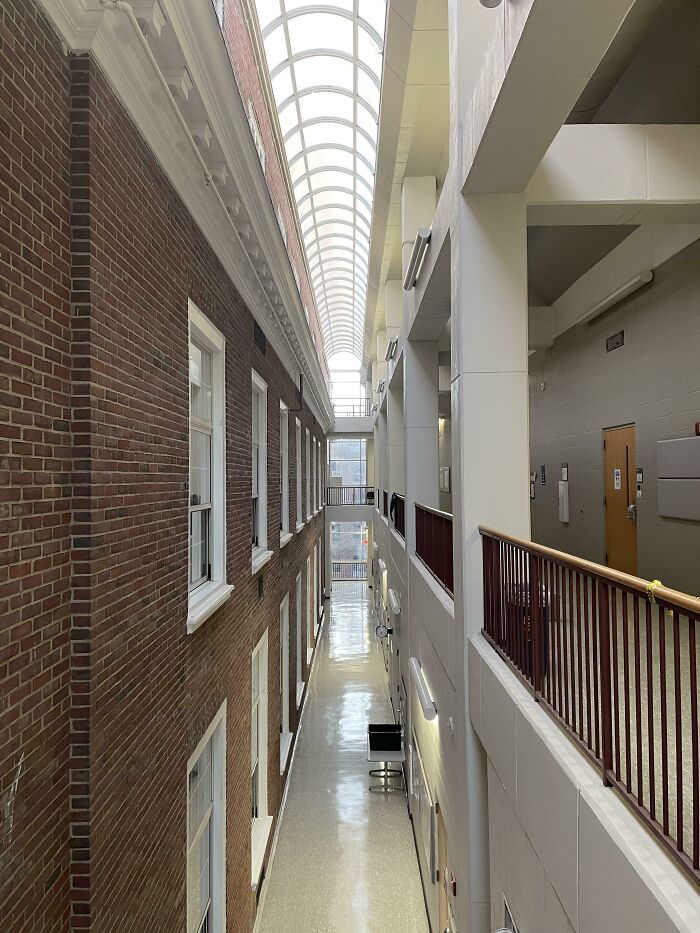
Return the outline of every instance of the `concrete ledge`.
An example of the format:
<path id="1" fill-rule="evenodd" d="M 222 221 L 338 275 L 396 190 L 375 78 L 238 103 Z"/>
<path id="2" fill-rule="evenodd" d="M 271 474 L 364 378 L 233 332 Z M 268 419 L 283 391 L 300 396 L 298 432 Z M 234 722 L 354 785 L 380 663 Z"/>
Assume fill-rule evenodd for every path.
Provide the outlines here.
<path id="1" fill-rule="evenodd" d="M 574 933 L 641 933 L 691 933 L 700 929 L 700 892 L 614 790 L 603 787 L 600 773 L 535 700 L 481 634 L 470 636 L 468 646 L 470 718 L 485 749 L 492 769 L 503 791 L 499 798 L 498 819 L 514 819 L 513 830 L 524 835 L 523 847 L 510 845 L 502 830 L 490 841 L 495 878 L 519 877 L 518 861 L 537 860 L 533 872 L 543 874 L 544 892 L 551 887 Z M 549 910 L 547 897 L 533 898 L 521 896 L 520 917 L 516 906 L 511 904 L 522 929 L 553 929 L 554 907 Z M 522 866 L 522 878 L 530 870 Z"/>

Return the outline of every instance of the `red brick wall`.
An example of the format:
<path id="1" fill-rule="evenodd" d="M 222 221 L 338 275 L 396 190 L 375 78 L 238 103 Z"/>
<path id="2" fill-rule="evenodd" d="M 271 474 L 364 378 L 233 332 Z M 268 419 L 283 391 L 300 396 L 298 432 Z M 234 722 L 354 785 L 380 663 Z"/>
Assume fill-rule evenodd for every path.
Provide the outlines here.
<path id="1" fill-rule="evenodd" d="M 224 0 L 223 34 L 231 56 L 232 65 L 246 112 L 249 99 L 253 102 L 265 148 L 266 160 L 265 178 L 274 208 L 280 207 L 288 237 L 287 250 L 292 264 L 299 274 L 302 301 L 309 310 L 311 330 L 314 334 L 322 367 L 327 379 L 328 374 L 314 294 L 307 276 L 302 245 L 298 236 L 295 221 L 295 208 L 290 203 L 284 179 L 284 172 L 276 153 L 273 130 L 273 121 L 277 121 L 276 113 L 269 113 L 262 87 L 262 80 L 250 35 L 250 30 L 245 11 L 247 4 L 237 0 Z"/>
<path id="2" fill-rule="evenodd" d="M 0 381 L 0 930 L 6 931 L 58 931 L 67 928 L 69 835 L 68 782 L 70 567 L 70 328 L 68 64 L 47 25 L 23 0 L 0 0 Z M 11 817 L 5 817 L 20 764 L 21 769 Z"/>
<path id="3" fill-rule="evenodd" d="M 250 881 L 250 655 L 266 628 L 269 632 L 269 810 L 275 814 L 279 801 L 279 605 L 287 591 L 290 598 L 290 719 L 295 727 L 295 579 L 323 530 L 319 515 L 279 553 L 279 399 L 295 408 L 294 385 L 268 344 L 265 355 L 254 345 L 252 316 L 94 63 L 86 56 L 68 60 L 27 3 L 15 7 L 2 0 L 2 74 L 35 100 L 35 114 L 9 105 L 3 80 L 2 114 L 12 130 L 3 165 L 2 219 L 12 226 L 3 232 L 2 270 L 9 283 L 0 322 L 10 350 L 6 382 L 9 486 L 3 486 L 2 543 L 7 564 L 0 591 L 12 624 L 0 634 L 0 792 L 6 789 L 18 758 L 25 753 L 9 861 L 1 851 L 0 929 L 16 932 L 67 929 L 69 796 L 73 815 L 71 928 L 105 931 L 185 930 L 186 762 L 223 700 L 227 697 L 227 930 L 251 930 L 254 910 Z M 187 637 L 188 297 L 226 335 L 227 575 L 236 588 L 225 606 Z M 275 555 L 263 570 L 263 597 L 250 567 L 251 481 L 250 444 L 251 366 L 268 382 L 268 537 Z M 290 521 L 295 522 L 295 412 L 289 411 Z M 51 135 L 52 157 L 30 166 L 40 130 Z M 9 186 L 23 171 L 34 175 L 25 204 Z M 306 409 L 301 420 L 319 438 L 320 428 Z M 20 55 L 4 37 L 25 44 Z M 73 649 L 69 685 L 68 635 Z"/>

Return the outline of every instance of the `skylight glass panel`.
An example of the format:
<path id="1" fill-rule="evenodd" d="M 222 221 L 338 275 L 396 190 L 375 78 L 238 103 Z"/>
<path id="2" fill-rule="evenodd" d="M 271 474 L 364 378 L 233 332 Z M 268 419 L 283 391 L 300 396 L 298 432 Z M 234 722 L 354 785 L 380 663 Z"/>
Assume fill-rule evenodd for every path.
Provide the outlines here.
<path id="1" fill-rule="evenodd" d="M 282 62 L 286 60 L 288 56 L 285 36 L 283 27 L 280 25 L 265 36 L 264 41 L 265 51 L 269 70 L 272 71 Z"/>
<path id="2" fill-rule="evenodd" d="M 369 105 L 372 110 L 377 114 L 379 109 L 380 93 L 378 85 L 375 82 L 363 69 L 358 69 L 357 76 L 357 91 L 359 98 Z"/>
<path id="3" fill-rule="evenodd" d="M 352 62 L 337 56 L 325 55 L 314 55 L 309 57 L 298 60 L 294 66 L 296 78 L 297 90 L 302 91 L 311 87 L 326 86 L 338 87 L 353 93 L 354 66 Z"/>
<path id="4" fill-rule="evenodd" d="M 257 0 L 257 10 L 261 28 L 262 30 L 275 19 L 279 17 L 281 13 L 280 0 Z"/>
<path id="5" fill-rule="evenodd" d="M 359 60 L 375 74 L 379 80 L 381 77 L 381 49 L 374 38 L 367 29 L 362 26 L 358 27 L 358 43 L 357 56 Z"/>
<path id="6" fill-rule="evenodd" d="M 352 19 L 332 13 L 318 12 L 311 12 L 288 18 L 288 29 L 292 55 L 297 55 L 306 51 L 329 49 L 337 50 L 351 56 L 353 52 L 353 24 Z"/>
<path id="7" fill-rule="evenodd" d="M 286 100 L 293 95 L 294 91 L 291 75 L 291 71 L 289 67 L 285 67 L 282 71 L 277 74 L 272 80 L 272 84 L 275 101 L 278 107 Z"/>
<path id="8" fill-rule="evenodd" d="M 349 172 L 353 171 L 354 164 L 352 153 L 345 150 L 329 147 L 314 149 L 307 154 L 307 159 L 309 170 L 313 171 L 314 169 L 332 166 L 345 169 Z M 346 180 L 347 187 L 352 187 L 352 178 Z"/>
<path id="9" fill-rule="evenodd" d="M 299 104 L 302 121 L 306 121 L 330 116 L 349 121 L 353 120 L 353 99 L 349 96 L 336 92 L 317 91 L 303 94 L 299 99 Z"/>
<path id="10" fill-rule="evenodd" d="M 352 127 L 335 122 L 323 121 L 315 124 L 304 126 L 304 137 L 307 148 L 322 144 L 335 144 L 345 146 L 351 149 L 354 149 L 354 133 Z"/>

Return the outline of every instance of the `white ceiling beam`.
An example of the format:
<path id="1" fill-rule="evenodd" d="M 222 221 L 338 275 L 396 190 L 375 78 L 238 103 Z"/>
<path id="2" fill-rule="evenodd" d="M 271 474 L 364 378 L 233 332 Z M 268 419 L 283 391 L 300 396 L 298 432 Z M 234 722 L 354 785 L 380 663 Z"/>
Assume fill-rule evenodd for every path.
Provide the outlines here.
<path id="1" fill-rule="evenodd" d="M 518 192 L 524 190 L 530 178 L 581 94 L 633 4 L 632 0 L 531 0 L 506 0 L 495 12 L 493 31 L 477 82 L 464 118 L 462 190 L 469 194 Z"/>
<path id="2" fill-rule="evenodd" d="M 700 125 L 623 125 L 591 124 L 563 126 L 527 186 L 528 222 L 533 225 L 700 223 Z"/>

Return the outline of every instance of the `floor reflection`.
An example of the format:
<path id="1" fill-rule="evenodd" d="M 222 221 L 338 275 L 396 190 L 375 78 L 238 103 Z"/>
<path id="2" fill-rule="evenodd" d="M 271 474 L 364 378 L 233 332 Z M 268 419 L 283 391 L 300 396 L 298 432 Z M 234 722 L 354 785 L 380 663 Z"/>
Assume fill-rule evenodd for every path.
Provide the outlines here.
<path id="1" fill-rule="evenodd" d="M 268 873 L 260 909 L 259 933 L 425 933 L 428 929 L 411 828 L 403 795 L 370 794 L 365 732 L 369 722 L 391 720 L 385 672 L 374 633 L 374 621 L 365 583 L 334 584 L 330 619 L 322 635 L 290 781 L 288 797 L 274 858 Z"/>

